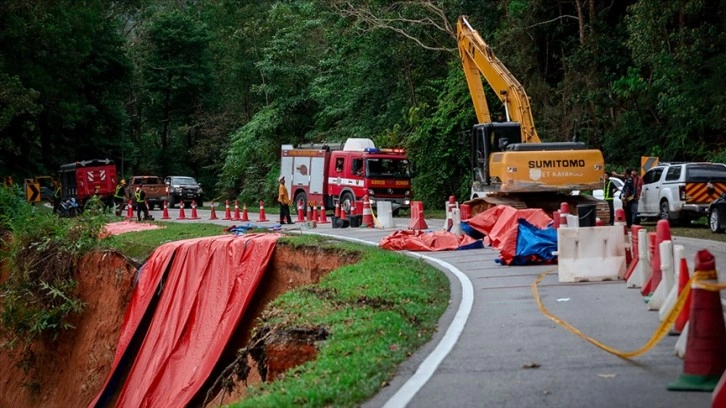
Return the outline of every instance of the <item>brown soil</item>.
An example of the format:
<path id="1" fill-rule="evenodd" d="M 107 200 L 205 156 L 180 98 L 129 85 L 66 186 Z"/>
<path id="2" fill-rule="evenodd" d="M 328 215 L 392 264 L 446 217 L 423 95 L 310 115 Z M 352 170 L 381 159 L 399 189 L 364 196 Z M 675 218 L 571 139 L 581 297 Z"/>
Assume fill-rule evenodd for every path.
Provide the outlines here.
<path id="1" fill-rule="evenodd" d="M 84 311 L 73 322 L 76 329 L 61 334 L 57 341 L 38 341 L 30 346 L 31 354 L 20 350 L 2 350 L 0 360 L 0 407 L 77 407 L 88 406 L 103 385 L 109 373 L 126 307 L 131 296 L 137 268 L 130 260 L 115 251 L 89 254 L 81 260 L 76 273 L 79 295 L 86 304 Z M 280 377 L 285 370 L 315 358 L 317 351 L 313 343 L 327 334 L 321 329 L 309 331 L 294 328 L 281 333 L 265 333 L 265 337 L 252 339 L 256 347 L 249 347 L 251 329 L 267 303 L 286 291 L 299 286 L 318 282 L 322 276 L 344 264 L 355 262 L 355 257 L 329 250 L 310 247 L 296 248 L 278 243 L 269 266 L 251 304 L 230 344 L 204 389 L 191 405 L 200 406 L 206 399 L 209 406 L 236 401 L 244 397 L 244 379 L 247 385 Z M 247 375 L 223 373 L 237 357 L 237 350 L 245 346 L 257 350 L 246 357 L 244 366 L 250 370 Z"/>

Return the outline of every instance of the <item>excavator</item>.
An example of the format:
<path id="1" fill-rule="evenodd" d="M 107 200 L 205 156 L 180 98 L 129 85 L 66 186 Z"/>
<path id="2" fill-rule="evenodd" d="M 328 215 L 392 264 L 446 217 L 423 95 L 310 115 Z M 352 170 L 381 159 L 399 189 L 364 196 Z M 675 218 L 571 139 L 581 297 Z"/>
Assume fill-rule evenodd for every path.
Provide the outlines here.
<path id="1" fill-rule="evenodd" d="M 507 205 L 517 208 L 540 208 L 550 214 L 559 209 L 561 203 L 567 202 L 572 210 L 581 204 L 595 204 L 598 216 L 605 222 L 610 221 L 607 203 L 589 196 L 572 193 L 601 188 L 604 169 L 604 160 L 602 152 L 596 149 L 588 149 L 582 142 L 542 142 L 535 127 L 529 99 L 523 87 L 497 57 L 476 30 L 472 28 L 464 15 L 457 21 L 457 37 L 459 53 L 478 122 L 471 131 L 471 164 L 473 171 L 470 204 L 472 216 L 496 205 Z M 485 94 L 482 77 L 486 80 L 505 108 L 506 117 L 496 121 L 492 120 Z"/>

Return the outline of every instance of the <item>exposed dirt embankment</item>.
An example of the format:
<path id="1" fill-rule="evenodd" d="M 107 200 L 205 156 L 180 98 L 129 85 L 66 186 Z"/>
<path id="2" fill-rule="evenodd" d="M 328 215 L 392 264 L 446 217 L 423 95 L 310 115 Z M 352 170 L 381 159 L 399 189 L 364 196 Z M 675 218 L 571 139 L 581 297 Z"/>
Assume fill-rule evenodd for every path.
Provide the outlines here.
<path id="1" fill-rule="evenodd" d="M 76 275 L 79 295 L 86 305 L 85 310 L 73 322 L 76 329 L 60 335 L 57 341 L 43 340 L 30 345 L 30 354 L 21 350 L 2 350 L 0 356 L 0 407 L 84 407 L 91 402 L 108 376 L 125 311 L 133 289 L 137 267 L 124 256 L 116 252 L 100 252 L 85 256 L 80 262 Z M 311 247 L 295 248 L 278 243 L 269 267 L 239 328 L 203 392 L 195 403 L 200 405 L 208 396 L 215 396 L 214 404 L 241 399 L 243 386 L 232 383 L 225 386 L 233 392 L 222 392 L 216 380 L 235 358 L 238 349 L 247 345 L 253 325 L 267 303 L 286 291 L 299 286 L 318 282 L 321 277 L 342 265 L 357 261 L 355 255 Z M 263 355 L 249 361 L 250 372 L 247 378 L 247 385 L 264 379 L 273 380 L 281 371 L 314 358 L 317 352 L 311 343 L 325 333 L 299 333 L 292 332 L 266 336 L 265 343 L 256 345 Z M 259 367 L 258 361 L 265 361 L 264 367 Z"/>

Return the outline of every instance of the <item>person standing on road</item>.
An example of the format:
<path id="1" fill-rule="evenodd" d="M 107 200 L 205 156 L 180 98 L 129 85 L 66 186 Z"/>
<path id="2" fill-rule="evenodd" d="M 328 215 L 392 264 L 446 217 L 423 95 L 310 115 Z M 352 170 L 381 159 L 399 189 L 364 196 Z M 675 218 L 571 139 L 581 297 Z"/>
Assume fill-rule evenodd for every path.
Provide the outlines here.
<path id="1" fill-rule="evenodd" d="M 625 174 L 626 178 L 624 181 L 621 198 L 625 215 L 625 219 L 627 227 L 630 228 L 632 224 L 633 216 L 631 211 L 632 209 L 631 203 L 634 200 L 635 192 L 634 182 L 632 178 L 632 169 L 626 167 Z"/>
<path id="2" fill-rule="evenodd" d="M 115 212 L 116 216 L 121 216 L 122 212 L 123 205 L 125 200 L 125 193 L 126 183 L 125 179 L 122 179 L 116 188 L 113 198 L 115 205 Z"/>
<path id="3" fill-rule="evenodd" d="M 137 221 L 147 220 L 149 217 L 149 211 L 145 201 L 146 195 L 144 191 L 141 187 L 137 185 L 134 195 L 135 202 L 137 214 Z M 143 212 L 144 216 L 142 219 L 142 213 Z"/>
<path id="4" fill-rule="evenodd" d="M 280 216 L 279 223 L 284 225 L 286 220 L 288 224 L 294 224 L 291 218 L 290 213 L 290 198 L 287 189 L 285 185 L 285 177 L 280 175 L 279 179 L 278 200 L 280 207 Z"/>
<path id="5" fill-rule="evenodd" d="M 604 199 L 608 205 L 609 209 L 609 225 L 614 225 L 614 196 L 616 189 L 615 185 L 609 178 L 613 176 L 611 171 L 606 171 L 604 174 L 604 184 L 603 189 Z"/>
<path id="6" fill-rule="evenodd" d="M 638 205 L 642 190 L 643 185 L 643 181 L 638 173 L 637 169 L 633 169 L 630 175 L 633 181 L 633 189 L 634 193 L 633 198 L 630 209 L 631 213 L 631 225 L 639 225 L 640 223 L 638 213 L 639 207 Z"/>

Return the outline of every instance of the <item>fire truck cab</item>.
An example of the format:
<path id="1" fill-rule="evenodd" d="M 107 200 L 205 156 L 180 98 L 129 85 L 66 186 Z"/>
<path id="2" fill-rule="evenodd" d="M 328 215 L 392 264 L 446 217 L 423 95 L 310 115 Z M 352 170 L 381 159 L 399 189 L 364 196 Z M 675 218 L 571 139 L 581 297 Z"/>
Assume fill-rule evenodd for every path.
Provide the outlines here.
<path id="1" fill-rule="evenodd" d="M 300 146 L 283 145 L 281 152 L 281 175 L 285 176 L 285 181 L 293 201 L 293 208 L 297 209 L 301 202 L 304 210 L 310 202 L 316 205 L 324 205 L 326 209 L 332 209 L 338 205 L 349 214 L 353 208 L 360 212 L 363 197 L 367 195 L 373 207 L 380 201 L 390 201 L 394 216 L 402 209 L 409 208 L 412 195 L 409 162 L 403 149 L 378 149 L 371 140 L 366 138 L 351 138 L 339 146 L 325 144 Z"/>

